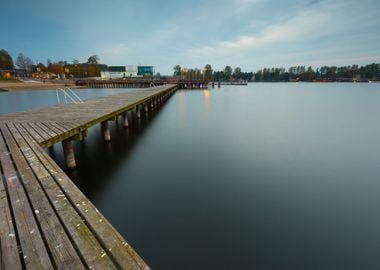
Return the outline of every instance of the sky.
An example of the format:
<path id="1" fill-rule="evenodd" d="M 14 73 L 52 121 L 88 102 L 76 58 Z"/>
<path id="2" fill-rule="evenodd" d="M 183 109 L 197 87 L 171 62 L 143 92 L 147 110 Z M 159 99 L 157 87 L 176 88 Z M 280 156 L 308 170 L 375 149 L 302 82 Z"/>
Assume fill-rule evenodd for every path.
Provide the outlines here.
<path id="1" fill-rule="evenodd" d="M 202 68 L 206 64 L 211 64 L 214 70 L 223 70 L 226 65 L 239 66 L 244 71 L 254 71 L 266 67 L 288 67 L 298 65 L 318 67 L 324 65 L 335 65 L 339 66 L 380 62 L 380 1 L 376 0 L 226 0 L 159 1 L 155 0 L 67 0 L 63 1 L 45 0 L 19 0 L 2 3 L 0 11 L 0 49 L 6 49 L 15 59 L 20 52 L 36 61 L 46 63 L 47 58 L 53 61 L 65 60 L 70 62 L 74 59 L 87 62 L 88 57 L 95 54 L 99 56 L 100 62 L 109 65 L 153 65 L 160 74 L 172 74 L 174 65 L 191 68 Z"/>

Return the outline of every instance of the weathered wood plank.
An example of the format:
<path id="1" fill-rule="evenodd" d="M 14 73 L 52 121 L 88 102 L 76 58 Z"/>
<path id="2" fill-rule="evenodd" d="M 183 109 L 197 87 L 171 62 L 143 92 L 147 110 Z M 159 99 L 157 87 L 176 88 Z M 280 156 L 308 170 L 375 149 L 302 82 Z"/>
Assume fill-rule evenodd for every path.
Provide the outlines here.
<path id="1" fill-rule="evenodd" d="M 82 193 L 59 167 L 48 155 L 48 154 L 39 148 L 35 148 L 34 150 L 50 173 L 52 174 L 64 193 L 85 221 L 89 225 L 105 247 L 107 253 L 114 258 L 123 269 L 149 269 L 149 268 L 133 249 L 124 239 L 112 226 L 96 208 Z"/>
<path id="2" fill-rule="evenodd" d="M 27 124 L 37 133 L 44 139 L 42 140 L 48 140 L 52 137 L 51 136 L 39 127 L 36 123 L 32 122 L 28 122 Z"/>
<path id="3" fill-rule="evenodd" d="M 31 127 L 28 123 L 24 122 L 19 123 L 26 129 L 27 129 L 27 130 L 31 135 L 35 141 L 40 142 L 44 141 L 45 139 Z"/>
<path id="4" fill-rule="evenodd" d="M 52 126 L 47 126 L 40 122 L 35 122 L 34 124 L 37 126 L 47 134 L 48 134 L 50 138 L 55 137 L 59 134 L 58 132 L 57 134 Z"/>
<path id="5" fill-rule="evenodd" d="M 51 263 L 50 258 L 43 241 L 40 230 L 35 219 L 34 214 L 38 215 L 38 212 L 34 212 L 29 203 L 27 196 L 11 159 L 10 153 L 8 151 L 5 146 L 5 142 L 0 135 L 0 158 L 6 183 L 8 189 L 10 200 L 14 215 L 21 246 L 22 254 L 26 267 L 30 269 L 51 269 L 54 267 Z M 8 136 L 7 128 L 4 124 L 0 124 L 1 132 L 6 140 Z"/>
<path id="6" fill-rule="evenodd" d="M 62 127 L 58 125 L 53 121 L 48 121 L 46 122 L 40 123 L 44 125 L 53 131 L 58 135 L 64 133 L 68 131 L 67 129 Z"/>
<path id="7" fill-rule="evenodd" d="M 9 124 L 10 129 L 19 143 L 24 155 L 29 157 L 32 169 L 53 205 L 64 226 L 69 234 L 71 239 L 76 245 L 78 251 L 85 262 L 87 267 L 93 269 L 114 269 L 116 267 L 86 224 L 70 202 L 65 194 L 58 185 L 51 174 L 55 171 L 47 170 L 43 162 L 37 155 L 36 150 L 40 151 L 41 148 L 36 145 L 29 143 L 30 137 L 22 127 L 15 124 Z"/>
<path id="8" fill-rule="evenodd" d="M 54 262 L 53 264 L 60 269 L 84 269 L 82 262 L 59 220 L 51 204 L 46 196 L 42 187 L 36 177 L 37 173 L 41 167 L 41 165 L 36 158 L 32 156 L 29 148 L 22 139 L 20 134 L 16 132 L 14 128 L 10 126 L 9 129 L 10 133 L 7 143 L 14 159 L 14 162 L 17 167 L 32 206 L 34 211 L 38 211 L 37 219 L 41 228 L 42 233 L 45 239 L 48 250 L 52 257 Z"/>
<path id="9" fill-rule="evenodd" d="M 8 204 L 7 192 L 4 185 L 4 180 L 2 174 L 2 167 L 0 161 L 0 269 L 22 269 L 20 257 L 18 250 L 18 246 L 16 238 L 17 237 L 9 203 Z M 7 147 L 3 144 L 0 148 L 1 150 Z M 1 140 L 0 144 L 4 142 Z"/>

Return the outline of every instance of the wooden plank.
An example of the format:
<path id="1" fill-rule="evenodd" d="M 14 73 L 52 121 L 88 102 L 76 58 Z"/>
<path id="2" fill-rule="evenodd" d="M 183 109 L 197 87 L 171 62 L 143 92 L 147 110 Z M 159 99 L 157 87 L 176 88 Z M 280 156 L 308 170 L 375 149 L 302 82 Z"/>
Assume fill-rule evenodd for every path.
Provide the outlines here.
<path id="1" fill-rule="evenodd" d="M 63 192 L 92 230 L 104 246 L 107 253 L 118 262 L 119 266 L 124 269 L 149 269 L 149 268 L 128 243 L 124 239 L 112 226 L 96 208 L 83 194 L 66 175 L 53 160 L 49 157 L 47 153 L 40 148 L 31 146 L 35 152 L 35 153 L 57 182 Z"/>
<path id="2" fill-rule="evenodd" d="M 40 122 L 36 122 L 33 124 L 37 125 L 40 128 L 46 133 L 48 134 L 50 138 L 56 137 L 58 135 L 55 131 L 51 126 L 47 126 Z"/>
<path id="3" fill-rule="evenodd" d="M 54 262 L 53 264 L 60 269 L 84 269 L 82 262 L 59 220 L 50 202 L 46 196 L 43 189 L 33 173 L 40 167 L 40 164 L 29 154 L 30 150 L 25 144 L 17 144 L 21 135 L 12 133 L 15 132 L 9 126 L 9 131 L 5 131 L 4 134 L 7 138 L 7 143 L 12 154 L 14 162 L 17 167 L 29 199 L 34 211 L 38 210 L 38 215 L 36 217 L 41 229 L 42 234 L 46 240 L 46 244 L 49 252 Z M 25 158 L 21 151 L 26 152 Z M 26 157 L 29 161 L 29 165 L 25 159 Z M 34 167 L 32 172 L 32 170 L 30 166 Z"/>
<path id="4" fill-rule="evenodd" d="M 38 132 L 39 136 L 43 138 L 43 140 L 47 140 L 51 138 L 52 137 L 48 134 L 37 125 L 33 122 L 29 122 L 27 123 L 37 134 Z"/>
<path id="5" fill-rule="evenodd" d="M 68 132 L 70 130 L 66 128 L 61 126 L 55 122 L 53 121 L 50 121 L 42 123 L 47 126 L 50 126 L 58 135 L 64 133 Z"/>
<path id="6" fill-rule="evenodd" d="M 47 170 L 43 163 L 35 153 L 35 149 L 41 150 L 41 148 L 35 144 L 29 143 L 30 137 L 22 127 L 15 124 L 9 124 L 9 128 L 20 146 L 20 148 L 24 153 L 24 155 L 29 157 L 30 163 L 34 174 L 38 177 L 39 181 L 53 205 L 59 217 L 74 243 L 76 244 L 77 248 L 86 264 L 87 268 L 96 269 L 114 269 L 116 267 L 93 234 L 81 217 L 77 212 L 64 193 L 51 175 L 54 171 Z"/>
<path id="7" fill-rule="evenodd" d="M 34 217 L 34 213 L 38 216 L 38 212 L 32 212 L 38 209 L 32 209 L 30 205 L 22 184 L 11 159 L 10 153 L 8 151 L 5 146 L 5 142 L 0 135 L 0 158 L 11 204 L 13 211 L 16 225 L 21 246 L 22 254 L 26 268 L 33 269 L 52 269 L 53 267 L 50 260 L 49 255 L 46 249 L 39 229 L 36 221 Z M 5 139 L 7 139 L 7 129 L 4 124 L 0 124 L 1 133 L 2 133 Z"/>
<path id="8" fill-rule="evenodd" d="M 56 123 L 55 121 L 55 124 L 58 128 L 58 126 L 62 128 L 60 129 L 64 129 L 67 131 L 65 132 L 73 131 L 78 128 L 78 126 L 70 125 L 64 122 L 57 121 Z"/>
<path id="9" fill-rule="evenodd" d="M 5 188 L 2 173 L 2 167 L 0 161 L 0 269 L 22 269 L 20 257 L 18 250 L 17 237 L 12 216 L 10 206 L 9 207 L 7 192 Z M 6 148 L 5 145 L 1 145 L 0 149 Z"/>
<path id="10" fill-rule="evenodd" d="M 35 141 L 36 140 L 37 142 L 41 142 L 45 140 L 42 136 L 38 135 L 40 134 L 38 133 L 29 125 L 28 124 L 28 123 L 23 122 L 21 123 L 20 123 L 31 135 Z"/>

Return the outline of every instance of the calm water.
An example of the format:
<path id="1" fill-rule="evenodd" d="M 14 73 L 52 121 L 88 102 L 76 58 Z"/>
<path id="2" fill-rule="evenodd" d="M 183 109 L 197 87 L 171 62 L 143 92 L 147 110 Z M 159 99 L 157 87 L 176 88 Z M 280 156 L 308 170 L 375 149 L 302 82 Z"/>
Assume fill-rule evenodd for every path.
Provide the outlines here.
<path id="1" fill-rule="evenodd" d="M 123 129 L 121 123 L 112 122 L 112 143 L 104 144 L 98 125 L 90 130 L 88 139 L 75 145 L 79 169 L 69 174 L 82 190 L 125 237 L 153 269 L 380 269 L 380 84 L 314 84 L 310 83 L 264 84 L 257 83 L 246 86 L 224 86 L 220 89 L 178 91 L 163 107 L 139 121 L 133 120 L 130 129 Z M 62 148 L 56 144 L 51 154 L 62 165 Z M 1 111 L 5 102 L 4 93 L 0 93 Z M 25 98 L 25 103 L 34 103 L 35 99 Z M 90 96 L 96 90 L 84 92 Z"/>

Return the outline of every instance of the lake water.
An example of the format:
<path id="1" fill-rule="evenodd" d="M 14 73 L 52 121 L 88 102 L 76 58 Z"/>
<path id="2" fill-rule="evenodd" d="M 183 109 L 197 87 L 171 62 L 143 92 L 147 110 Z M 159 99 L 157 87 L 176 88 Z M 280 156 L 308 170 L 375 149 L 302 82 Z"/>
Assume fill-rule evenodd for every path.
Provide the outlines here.
<path id="1" fill-rule="evenodd" d="M 178 90 L 162 107 L 139 120 L 131 120 L 131 128 L 124 129 L 121 122 L 111 122 L 112 143 L 104 143 L 99 125 L 90 129 L 88 139 L 75 143 L 78 170 L 68 173 L 80 188 L 122 234 L 153 269 L 380 269 L 380 84 L 325 83 L 255 83 L 247 86 L 223 86 L 219 89 L 199 90 Z M 0 93 L 0 112 L 6 111 L 3 106 L 12 103 L 10 110 L 24 109 L 30 106 L 48 105 L 55 102 L 55 92 L 42 91 L 35 94 L 24 92 L 10 98 L 13 93 Z M 126 90 L 77 90 L 83 98 Z M 50 154 L 64 168 L 61 145 L 55 145 Z"/>

